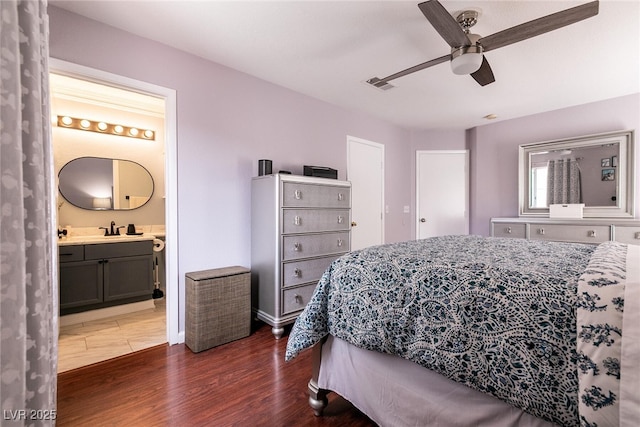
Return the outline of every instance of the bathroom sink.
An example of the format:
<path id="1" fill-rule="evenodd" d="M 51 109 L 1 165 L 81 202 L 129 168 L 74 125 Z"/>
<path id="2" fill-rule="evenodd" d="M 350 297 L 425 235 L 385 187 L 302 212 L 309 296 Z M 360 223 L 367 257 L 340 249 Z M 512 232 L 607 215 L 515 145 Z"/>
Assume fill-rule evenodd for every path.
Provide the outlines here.
<path id="1" fill-rule="evenodd" d="M 110 236 L 98 235 L 89 235 L 67 236 L 58 239 L 58 244 L 61 245 L 94 244 L 101 243 L 110 243 L 131 241 L 152 240 L 156 237 L 147 233 L 140 235 L 125 235 L 127 234 Z"/>

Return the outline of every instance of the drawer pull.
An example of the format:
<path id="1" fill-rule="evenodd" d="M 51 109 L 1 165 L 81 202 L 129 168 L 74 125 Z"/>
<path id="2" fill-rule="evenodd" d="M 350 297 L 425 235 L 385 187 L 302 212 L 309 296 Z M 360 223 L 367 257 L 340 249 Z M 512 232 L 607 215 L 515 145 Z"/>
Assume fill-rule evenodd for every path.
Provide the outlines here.
<path id="1" fill-rule="evenodd" d="M 596 237 L 596 231 L 594 230 L 590 230 L 588 233 L 588 237 L 592 237 L 592 238 Z"/>
<path id="2" fill-rule="evenodd" d="M 511 234 L 512 233 L 512 229 L 511 227 L 507 227 L 505 230 L 507 234 Z"/>
<path id="3" fill-rule="evenodd" d="M 302 304 L 303 300 L 302 296 L 297 294 L 295 294 L 294 297 L 295 302 L 298 304 Z"/>
<path id="4" fill-rule="evenodd" d="M 539 228 L 538 230 L 538 234 L 543 235 L 545 234 L 545 232 L 544 228 Z"/>
<path id="5" fill-rule="evenodd" d="M 294 193 L 294 197 L 297 201 L 298 200 L 302 199 L 302 191 L 300 190 L 295 190 Z"/>
<path id="6" fill-rule="evenodd" d="M 337 219 L 338 224 L 342 224 L 344 221 L 344 217 L 342 216 L 338 216 Z"/>
<path id="7" fill-rule="evenodd" d="M 344 199 L 344 194 L 342 193 L 338 193 L 338 201 L 344 201 L 345 197 Z"/>
<path id="8" fill-rule="evenodd" d="M 337 241 L 337 245 L 338 247 L 342 247 L 343 243 L 343 240 L 342 239 L 338 239 Z"/>
<path id="9" fill-rule="evenodd" d="M 299 252 L 302 250 L 302 247 L 300 243 L 299 242 L 295 242 L 294 245 L 294 251 Z"/>
<path id="10" fill-rule="evenodd" d="M 294 277 L 297 277 L 298 278 L 302 276 L 302 271 L 298 268 L 297 267 L 294 271 Z"/>
<path id="11" fill-rule="evenodd" d="M 302 219 L 301 217 L 296 215 L 293 220 L 293 224 L 297 226 L 300 226 L 302 223 Z"/>

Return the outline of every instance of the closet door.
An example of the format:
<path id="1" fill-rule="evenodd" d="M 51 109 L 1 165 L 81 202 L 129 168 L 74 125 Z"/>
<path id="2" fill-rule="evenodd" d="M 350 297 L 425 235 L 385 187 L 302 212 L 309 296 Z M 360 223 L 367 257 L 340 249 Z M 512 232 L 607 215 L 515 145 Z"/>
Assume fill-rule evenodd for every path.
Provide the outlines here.
<path id="1" fill-rule="evenodd" d="M 457 151 L 416 151 L 416 207 L 417 217 L 416 234 L 418 239 L 446 235 L 460 235 L 469 233 L 469 216 L 468 212 L 469 184 L 468 151 L 464 150 Z"/>

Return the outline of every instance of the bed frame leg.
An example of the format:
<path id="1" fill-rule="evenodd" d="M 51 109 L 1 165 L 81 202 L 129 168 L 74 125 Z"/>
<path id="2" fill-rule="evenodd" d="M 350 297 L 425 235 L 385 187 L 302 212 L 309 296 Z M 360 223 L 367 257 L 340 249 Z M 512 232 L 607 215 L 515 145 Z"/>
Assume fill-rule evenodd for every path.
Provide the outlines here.
<path id="1" fill-rule="evenodd" d="M 328 406 L 328 401 L 327 396 L 329 392 L 328 390 L 322 389 L 319 388 L 317 382 L 313 379 L 311 379 L 308 384 L 309 398 L 309 404 L 313 410 L 315 416 L 322 416 L 324 409 Z"/>

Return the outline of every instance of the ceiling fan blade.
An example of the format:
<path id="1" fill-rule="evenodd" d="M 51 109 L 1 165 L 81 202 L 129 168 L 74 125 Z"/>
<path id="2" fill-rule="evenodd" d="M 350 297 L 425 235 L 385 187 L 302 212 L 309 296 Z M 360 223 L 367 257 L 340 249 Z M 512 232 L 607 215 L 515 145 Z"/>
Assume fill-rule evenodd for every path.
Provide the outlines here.
<path id="1" fill-rule="evenodd" d="M 414 66 L 380 79 L 374 77 L 374 78 L 367 80 L 367 82 L 377 87 L 380 87 L 390 81 L 424 69 L 438 64 L 444 62 L 451 60 L 451 56 L 450 54 L 419 64 Z"/>
<path id="2" fill-rule="evenodd" d="M 436 0 L 429 0 L 418 5 L 423 14 L 445 41 L 453 48 L 471 45 L 471 41 L 458 23 L 446 9 Z"/>
<path id="3" fill-rule="evenodd" d="M 481 66 L 478 70 L 470 75 L 482 86 L 495 82 L 495 78 L 491 68 L 486 58 L 483 55 L 483 60 Z"/>
<path id="4" fill-rule="evenodd" d="M 549 32 L 557 29 L 580 21 L 598 14 L 599 6 L 598 0 L 591 2 L 533 20 L 510 28 L 480 39 L 478 43 L 482 45 L 484 52 L 492 50 Z"/>

